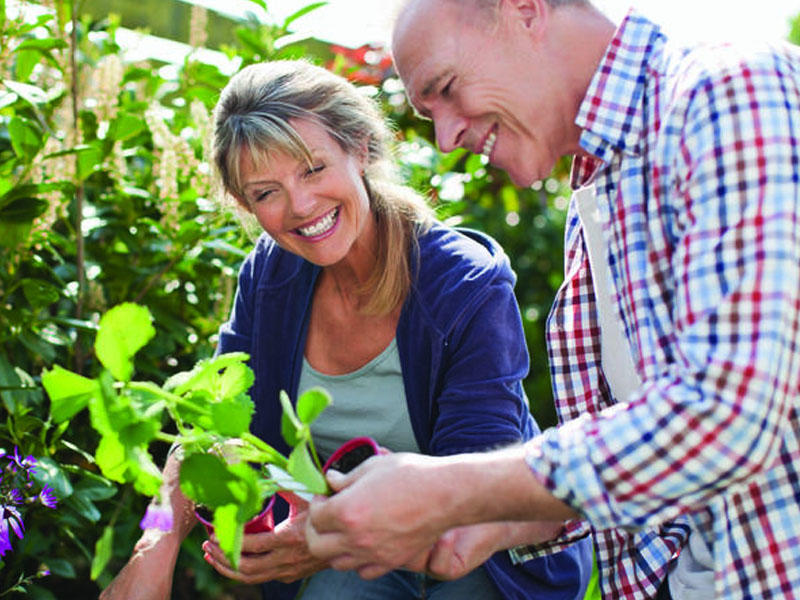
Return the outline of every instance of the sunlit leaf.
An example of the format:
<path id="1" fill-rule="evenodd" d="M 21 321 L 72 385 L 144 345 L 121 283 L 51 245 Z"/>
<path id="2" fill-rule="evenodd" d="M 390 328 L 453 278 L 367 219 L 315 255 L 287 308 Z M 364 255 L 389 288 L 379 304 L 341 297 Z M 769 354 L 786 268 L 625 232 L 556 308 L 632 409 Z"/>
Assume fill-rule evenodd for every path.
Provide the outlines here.
<path id="1" fill-rule="evenodd" d="M 244 526 L 237 521 L 238 507 L 234 504 L 228 504 L 217 507 L 214 511 L 214 532 L 219 542 L 219 545 L 232 565 L 234 569 L 238 568 L 239 561 L 240 557 Z"/>
<path id="2" fill-rule="evenodd" d="M 246 393 L 254 383 L 255 377 L 253 372 L 247 365 L 239 363 L 228 365 L 220 375 L 218 385 L 218 395 L 223 398 L 236 396 Z"/>
<path id="3" fill-rule="evenodd" d="M 129 139 L 141 132 L 146 128 L 146 123 L 143 119 L 133 114 L 125 112 L 122 112 L 111 122 L 108 134 L 112 139 L 119 141 L 124 141 Z"/>
<path id="4" fill-rule="evenodd" d="M 285 391 L 281 390 L 279 396 L 279 400 L 282 406 L 281 429 L 282 436 L 289 446 L 295 446 L 300 438 L 299 431 L 302 427 L 302 425 L 295 414 L 294 409 L 288 395 Z"/>
<path id="5" fill-rule="evenodd" d="M 244 394 L 229 398 L 224 401 L 211 404 L 211 418 L 213 422 L 214 429 L 221 434 L 226 436 L 237 437 L 249 430 L 250 424 L 254 410 L 254 406 L 250 398 Z"/>
<path id="6" fill-rule="evenodd" d="M 95 453 L 95 459 L 103 474 L 108 478 L 121 483 L 127 482 L 125 476 L 128 469 L 127 459 L 124 446 L 120 442 L 114 434 L 109 434 L 102 437 Z"/>
<path id="7" fill-rule="evenodd" d="M 237 503 L 244 498 L 241 488 L 236 486 L 237 481 L 221 459 L 211 454 L 193 454 L 186 457 L 181 465 L 180 478 L 180 487 L 184 494 L 191 499 L 210 508 Z"/>
<path id="8" fill-rule="evenodd" d="M 292 450 L 290 455 L 287 470 L 293 478 L 304 485 L 309 492 L 316 494 L 324 494 L 328 493 L 328 489 L 326 481 L 324 477 L 314 463 L 306 443 L 301 443 Z"/>
<path id="9" fill-rule="evenodd" d="M 283 28 L 286 29 L 290 28 L 291 23 L 303 16 L 319 8 L 328 4 L 328 1 L 322 1 L 320 2 L 316 2 L 305 6 L 286 18 L 283 23 Z"/>
<path id="10" fill-rule="evenodd" d="M 101 148 L 96 145 L 87 145 L 76 150 L 77 160 L 77 175 L 79 180 L 84 180 L 95 171 L 96 167 L 102 163 L 103 155 Z"/>
<path id="11" fill-rule="evenodd" d="M 91 397 L 99 392 L 99 386 L 96 380 L 84 377 L 56 365 L 53 369 L 44 371 L 41 376 L 42 384 L 50 398 L 51 404 L 51 415 L 56 424 L 69 419 L 78 412 L 86 407 Z"/>
<path id="12" fill-rule="evenodd" d="M 332 403 L 332 399 L 329 393 L 322 388 L 316 387 L 306 391 L 298 398 L 296 410 L 298 419 L 305 424 L 310 424 L 318 417 L 320 413 Z"/>
<path id="13" fill-rule="evenodd" d="M 94 557 L 92 561 L 90 578 L 94 581 L 98 578 L 105 568 L 112 556 L 114 547 L 113 540 L 113 526 L 109 525 L 104 528 L 102 536 L 98 540 L 95 547 Z"/>
<path id="14" fill-rule="evenodd" d="M 42 104 L 48 101 L 48 96 L 42 89 L 30 84 L 12 80 L 4 79 L 3 83 L 7 88 L 32 105 L 35 106 Z"/>
<path id="15" fill-rule="evenodd" d="M 148 309 L 142 306 L 131 303 L 125 303 L 116 306 L 104 314 L 100 321 L 98 333 L 95 342 L 95 349 L 98 359 L 112 374 L 119 381 L 129 381 L 134 371 L 133 358 L 136 353 L 154 337 L 155 330 L 152 324 L 152 317 Z"/>
<path id="16" fill-rule="evenodd" d="M 21 158 L 27 160 L 31 160 L 38 152 L 44 144 L 42 131 L 38 125 L 33 121 L 16 116 L 9 121 L 8 130 L 12 146 L 16 155 Z"/>

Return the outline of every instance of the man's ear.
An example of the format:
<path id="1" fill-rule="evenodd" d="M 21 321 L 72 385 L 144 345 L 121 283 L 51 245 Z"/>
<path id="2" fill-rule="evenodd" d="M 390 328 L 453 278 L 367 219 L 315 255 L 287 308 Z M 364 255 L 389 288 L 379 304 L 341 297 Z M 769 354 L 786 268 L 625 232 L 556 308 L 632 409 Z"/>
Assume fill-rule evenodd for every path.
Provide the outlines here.
<path id="1" fill-rule="evenodd" d="M 503 13 L 508 18 L 512 19 L 518 23 L 530 33 L 536 34 L 544 27 L 549 7 L 546 0 L 501 0 L 500 5 L 501 16 Z"/>

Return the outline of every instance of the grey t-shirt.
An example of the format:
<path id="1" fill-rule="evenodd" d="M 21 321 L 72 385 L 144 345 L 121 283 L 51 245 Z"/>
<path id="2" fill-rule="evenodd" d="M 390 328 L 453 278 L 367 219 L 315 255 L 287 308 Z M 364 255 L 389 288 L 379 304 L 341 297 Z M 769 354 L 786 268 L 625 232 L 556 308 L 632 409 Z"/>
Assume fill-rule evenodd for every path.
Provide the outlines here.
<path id="1" fill-rule="evenodd" d="M 333 403 L 312 423 L 311 430 L 315 445 L 321 457 L 327 458 L 346 441 L 358 436 L 370 436 L 382 446 L 392 451 L 419 452 L 407 408 L 400 359 L 395 338 L 385 349 L 368 363 L 353 372 L 341 375 L 328 375 L 315 370 L 304 357 L 299 386 L 299 393 L 316 386 L 325 388 L 332 395 Z"/>

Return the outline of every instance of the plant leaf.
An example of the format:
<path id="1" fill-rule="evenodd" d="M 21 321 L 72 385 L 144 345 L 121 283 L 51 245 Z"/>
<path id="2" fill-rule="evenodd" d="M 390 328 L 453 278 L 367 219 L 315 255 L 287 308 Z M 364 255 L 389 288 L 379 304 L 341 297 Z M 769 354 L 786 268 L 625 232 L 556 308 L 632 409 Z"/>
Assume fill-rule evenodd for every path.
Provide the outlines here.
<path id="1" fill-rule="evenodd" d="M 249 430 L 252 415 L 255 409 L 253 403 L 249 397 L 244 394 L 219 402 L 210 404 L 211 413 L 214 429 L 223 435 L 231 437 L 238 437 L 243 433 Z"/>
<path id="2" fill-rule="evenodd" d="M 113 553 L 113 527 L 109 525 L 105 527 L 102 535 L 95 545 L 95 552 L 91 567 L 91 572 L 90 577 L 94 582 L 106 567 Z"/>
<path id="3" fill-rule="evenodd" d="M 284 29 L 288 29 L 292 22 L 309 13 L 319 8 L 328 4 L 328 1 L 323 1 L 319 2 L 316 2 L 303 7 L 291 15 L 290 15 L 284 20 L 282 28 Z"/>
<path id="4" fill-rule="evenodd" d="M 298 442 L 300 438 L 299 431 L 302 425 L 297 418 L 288 395 L 283 389 L 279 394 L 279 399 L 282 406 L 281 429 L 282 436 L 289 446 L 295 446 Z"/>
<path id="5" fill-rule="evenodd" d="M 306 443 L 301 443 L 294 448 L 290 454 L 287 469 L 290 475 L 296 480 L 304 485 L 309 492 L 316 494 L 327 494 L 329 490 L 325 479 L 314 463 Z"/>
<path id="6" fill-rule="evenodd" d="M 155 330 L 152 324 L 152 317 L 148 309 L 142 306 L 131 303 L 124 303 L 114 307 L 104 314 L 100 321 L 99 328 L 95 342 L 95 349 L 98 359 L 112 374 L 119 381 L 129 381 L 133 373 L 134 368 L 132 359 L 136 352 L 149 342 L 155 335 Z"/>
<path id="7" fill-rule="evenodd" d="M 297 402 L 297 416 L 300 421 L 307 425 L 313 422 L 325 408 L 332 403 L 332 399 L 329 393 L 321 387 L 316 387 L 308 390 L 301 395 Z"/>
<path id="8" fill-rule="evenodd" d="M 58 423 L 68 420 L 79 411 L 86 407 L 91 397 L 99 393 L 99 386 L 96 380 L 84 377 L 56 365 L 52 370 L 45 370 L 41 377 L 42 384 L 50 398 L 51 404 L 50 412 L 54 421 Z"/>
<path id="9" fill-rule="evenodd" d="M 237 480 L 221 459 L 211 454 L 193 454 L 186 457 L 183 461 L 180 472 L 180 487 L 184 494 L 191 499 L 210 508 L 215 508 L 229 504 L 238 504 L 245 496 L 237 485 Z"/>
<path id="10" fill-rule="evenodd" d="M 30 161 L 36 155 L 43 145 L 42 132 L 38 125 L 33 121 L 15 116 L 10 121 L 8 125 L 8 131 L 14 151 L 18 157 Z"/>
<path id="11" fill-rule="evenodd" d="M 237 521 L 238 508 L 235 503 L 218 506 L 214 511 L 214 516 L 213 520 L 214 528 L 214 532 L 219 542 L 219 546 L 223 551 L 230 562 L 234 569 L 238 569 L 239 561 L 241 553 L 244 525 Z"/>

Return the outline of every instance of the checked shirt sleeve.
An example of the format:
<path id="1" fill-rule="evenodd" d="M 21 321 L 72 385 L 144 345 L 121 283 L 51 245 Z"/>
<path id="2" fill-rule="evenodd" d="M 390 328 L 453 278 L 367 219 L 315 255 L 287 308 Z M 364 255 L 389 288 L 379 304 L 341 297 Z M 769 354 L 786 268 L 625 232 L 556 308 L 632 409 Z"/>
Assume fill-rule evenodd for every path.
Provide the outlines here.
<path id="1" fill-rule="evenodd" d="M 637 198 L 623 176 L 620 195 L 629 212 L 613 221 L 611 235 L 621 238 L 618 256 L 627 287 L 620 292 L 644 383 L 632 397 L 549 430 L 529 444 L 528 462 L 535 475 L 557 496 L 578 509 L 597 528 L 619 527 L 633 530 L 653 526 L 701 506 L 720 493 L 748 484 L 779 460 L 780 447 L 798 391 L 800 363 L 800 228 L 798 224 L 798 137 L 800 133 L 800 94 L 774 71 L 778 57 L 768 57 L 700 79 L 664 113 L 658 139 L 651 131 L 651 164 L 645 165 L 651 196 Z"/>

